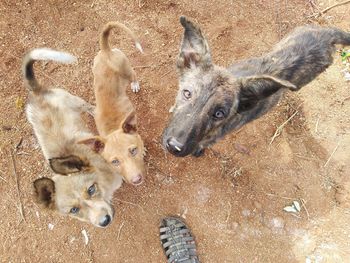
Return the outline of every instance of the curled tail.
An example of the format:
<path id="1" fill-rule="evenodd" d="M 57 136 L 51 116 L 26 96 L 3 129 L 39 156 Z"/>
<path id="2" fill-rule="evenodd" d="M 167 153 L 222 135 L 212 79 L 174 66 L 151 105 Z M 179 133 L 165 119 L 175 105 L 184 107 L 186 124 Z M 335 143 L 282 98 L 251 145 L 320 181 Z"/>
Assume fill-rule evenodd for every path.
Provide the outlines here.
<path id="1" fill-rule="evenodd" d="M 111 29 L 116 28 L 118 28 L 124 30 L 133 40 L 135 44 L 135 46 L 142 54 L 143 52 L 143 50 L 139 40 L 138 39 L 134 33 L 127 27 L 123 24 L 118 22 L 108 22 L 104 27 L 102 33 L 100 37 L 100 46 L 101 50 L 108 51 L 110 51 L 111 50 L 109 44 L 108 39 Z"/>
<path id="2" fill-rule="evenodd" d="M 333 44 L 338 44 L 346 46 L 350 46 L 350 33 L 346 32 L 336 28 L 332 28 L 331 30 L 333 31 Z"/>
<path id="3" fill-rule="evenodd" d="M 39 92 L 42 90 L 42 86 L 40 85 L 35 77 L 33 66 L 34 62 L 38 60 L 47 61 L 53 61 L 67 64 L 72 63 L 76 61 L 76 57 L 70 54 L 65 52 L 61 52 L 46 48 L 38 48 L 40 49 L 35 49 L 26 54 L 24 58 L 22 66 L 24 79 L 27 87 L 34 92 Z"/>

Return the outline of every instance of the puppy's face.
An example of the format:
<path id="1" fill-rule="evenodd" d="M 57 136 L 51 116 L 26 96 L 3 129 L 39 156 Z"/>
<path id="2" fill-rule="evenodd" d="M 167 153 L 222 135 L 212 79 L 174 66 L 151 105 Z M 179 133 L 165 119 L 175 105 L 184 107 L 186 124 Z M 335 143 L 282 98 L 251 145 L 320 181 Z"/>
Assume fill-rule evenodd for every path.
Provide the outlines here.
<path id="1" fill-rule="evenodd" d="M 120 173 L 123 177 L 125 181 L 134 185 L 138 185 L 143 182 L 144 174 L 144 163 L 143 159 L 144 153 L 144 146 L 142 141 L 140 135 L 136 134 L 130 134 L 126 133 L 122 130 L 118 129 L 109 135 L 105 139 L 105 145 L 104 149 L 101 154 L 108 162 L 112 164 L 116 172 Z"/>
<path id="2" fill-rule="evenodd" d="M 115 172 L 121 174 L 125 181 L 134 185 L 140 185 L 144 179 L 144 161 L 143 159 L 145 152 L 144 144 L 140 136 L 136 130 L 136 121 L 135 112 L 131 112 L 122 123 L 121 127 L 104 138 L 97 136 L 78 142 L 92 147 L 91 148 L 96 152 L 101 154 L 107 162 L 111 164 Z"/>
<path id="3" fill-rule="evenodd" d="M 96 171 L 96 169 L 90 166 L 85 166 L 82 160 L 75 156 L 70 156 L 66 158 L 61 158 L 57 160 L 51 158 L 50 163 L 53 170 L 61 175 L 55 175 L 52 179 L 46 178 L 40 178 L 34 182 L 36 202 L 47 208 L 58 211 L 63 214 L 76 218 L 82 221 L 88 222 L 98 227 L 106 227 L 111 223 L 114 214 L 113 209 L 110 203 L 110 194 L 105 185 L 110 185 L 113 183 L 105 178 L 112 176 L 113 171 Z"/>
<path id="4" fill-rule="evenodd" d="M 282 88 L 292 88 L 295 86 L 286 81 L 277 79 L 271 76 L 264 75 L 240 78 L 236 78 L 223 68 L 212 64 L 208 43 L 202 34 L 200 28 L 190 21 L 183 17 L 181 17 L 180 21 L 185 30 L 180 52 L 177 61 L 177 65 L 179 76 L 179 89 L 175 104 L 173 108 L 173 115 L 167 127 L 163 133 L 163 145 L 167 148 L 170 153 L 180 157 L 199 152 L 217 139 L 221 137 L 229 131 L 238 127 L 245 123 L 255 115 L 256 109 L 260 107 L 264 100 Z"/>

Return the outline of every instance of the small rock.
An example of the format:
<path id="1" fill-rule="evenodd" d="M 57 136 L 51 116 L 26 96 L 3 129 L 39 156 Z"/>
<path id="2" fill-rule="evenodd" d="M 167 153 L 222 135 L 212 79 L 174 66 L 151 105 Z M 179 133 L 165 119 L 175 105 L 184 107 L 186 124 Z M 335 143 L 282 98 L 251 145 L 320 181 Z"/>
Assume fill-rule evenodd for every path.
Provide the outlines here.
<path id="1" fill-rule="evenodd" d="M 261 209 L 262 207 L 262 206 L 259 202 L 255 201 L 254 200 L 254 204 L 253 202 L 254 205 L 257 209 Z"/>
<path id="2" fill-rule="evenodd" d="M 280 217 L 276 217 L 272 219 L 271 222 L 271 226 L 275 228 L 280 228 L 278 229 L 284 228 L 285 224 L 284 220 Z"/>
<path id="3" fill-rule="evenodd" d="M 13 128 L 11 126 L 3 125 L 2 128 L 3 131 L 9 131 Z"/>
<path id="4" fill-rule="evenodd" d="M 249 217 L 251 215 L 251 211 L 247 209 L 245 209 L 242 211 L 242 215 L 246 217 Z"/>
<path id="5" fill-rule="evenodd" d="M 87 245 L 89 241 L 88 234 L 87 236 L 87 231 L 84 229 L 81 231 L 84 238 L 84 242 L 86 246 Z"/>

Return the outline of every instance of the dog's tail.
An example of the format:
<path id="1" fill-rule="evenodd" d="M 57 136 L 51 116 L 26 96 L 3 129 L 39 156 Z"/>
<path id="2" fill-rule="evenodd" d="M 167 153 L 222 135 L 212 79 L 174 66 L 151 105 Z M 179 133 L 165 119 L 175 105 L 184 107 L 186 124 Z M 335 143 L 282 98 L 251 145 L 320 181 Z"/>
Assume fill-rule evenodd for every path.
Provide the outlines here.
<path id="1" fill-rule="evenodd" d="M 42 90 L 42 86 L 40 85 L 35 77 L 33 66 L 34 62 L 38 60 L 47 61 L 53 61 L 67 64 L 72 63 L 76 61 L 76 57 L 68 53 L 64 52 L 56 51 L 51 49 L 45 48 L 39 48 L 33 50 L 26 54 L 24 58 L 22 66 L 23 74 L 26 86 L 33 92 L 39 92 Z"/>
<path id="2" fill-rule="evenodd" d="M 138 39 L 134 33 L 127 27 L 123 24 L 115 21 L 114 22 L 110 22 L 105 25 L 102 32 L 100 39 L 100 46 L 101 50 L 108 51 L 110 51 L 110 47 L 109 44 L 108 39 L 111 29 L 116 28 L 122 29 L 124 31 L 132 38 L 135 44 L 135 46 L 142 54 L 143 52 L 143 50 L 139 40 Z"/>
<path id="3" fill-rule="evenodd" d="M 346 32 L 336 28 L 331 28 L 333 35 L 333 39 L 332 39 L 333 44 L 338 44 L 346 46 L 349 46 L 350 44 L 350 33 Z"/>

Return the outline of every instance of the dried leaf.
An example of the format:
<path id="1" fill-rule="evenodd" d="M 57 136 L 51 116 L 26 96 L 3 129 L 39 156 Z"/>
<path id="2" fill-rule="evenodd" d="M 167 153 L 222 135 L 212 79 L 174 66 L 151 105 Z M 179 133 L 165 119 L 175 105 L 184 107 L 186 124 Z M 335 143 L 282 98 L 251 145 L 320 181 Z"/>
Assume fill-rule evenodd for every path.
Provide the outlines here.
<path id="1" fill-rule="evenodd" d="M 296 213 L 297 211 L 294 206 L 287 206 L 283 208 L 284 211 L 289 212 Z"/>
<path id="2" fill-rule="evenodd" d="M 301 207 L 298 201 L 293 201 L 293 205 L 297 211 L 298 212 L 302 211 L 301 210 Z"/>
<path id="3" fill-rule="evenodd" d="M 15 103 L 16 107 L 18 110 L 22 110 L 24 109 L 24 105 L 25 105 L 24 101 L 21 97 L 17 97 Z"/>

